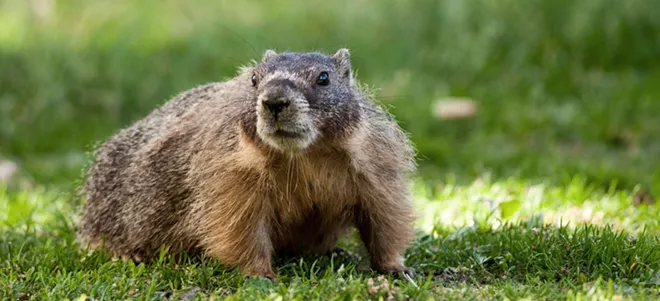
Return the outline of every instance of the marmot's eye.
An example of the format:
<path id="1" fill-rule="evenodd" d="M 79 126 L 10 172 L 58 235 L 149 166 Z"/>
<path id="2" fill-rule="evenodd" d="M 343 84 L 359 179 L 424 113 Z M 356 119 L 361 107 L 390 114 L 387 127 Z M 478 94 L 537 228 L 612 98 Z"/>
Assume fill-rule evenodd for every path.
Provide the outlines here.
<path id="1" fill-rule="evenodd" d="M 253 73 L 251 80 L 253 86 L 256 86 L 257 84 L 257 78 L 256 74 Z"/>
<path id="2" fill-rule="evenodd" d="M 317 84 L 320 85 L 328 85 L 329 83 L 329 77 L 328 73 L 324 71 L 325 72 L 321 72 L 317 80 Z"/>

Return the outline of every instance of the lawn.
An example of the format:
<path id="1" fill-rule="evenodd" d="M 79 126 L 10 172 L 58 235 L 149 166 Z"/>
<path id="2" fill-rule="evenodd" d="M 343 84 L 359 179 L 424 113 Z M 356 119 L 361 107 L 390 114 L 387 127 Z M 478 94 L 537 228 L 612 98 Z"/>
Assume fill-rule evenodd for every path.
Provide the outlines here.
<path id="1" fill-rule="evenodd" d="M 0 179 L 0 299 L 36 300 L 51 299 L 182 299 L 355 300 L 369 299 L 550 300 L 655 300 L 660 298 L 660 203 L 654 200 L 660 193 L 660 37 L 660 7 L 652 0 L 613 1 L 514 0 L 322 1 L 289 1 L 276 3 L 211 1 L 22 1 L 0 0 L 0 159 L 17 163 L 18 172 L 7 180 Z M 341 243 L 362 258 L 341 257 L 277 258 L 278 283 L 242 278 L 239 272 L 218 262 L 163 253 L 157 262 L 137 265 L 113 260 L 106 254 L 79 252 L 73 240 L 80 204 L 72 197 L 92 146 L 185 89 L 233 76 L 238 66 L 259 57 L 265 49 L 332 52 L 341 47 L 349 47 L 359 80 L 377 89 L 377 95 L 410 134 L 418 151 L 419 173 L 414 180 L 414 200 L 419 214 L 417 239 L 406 254 L 407 263 L 418 271 L 413 283 L 396 277 L 383 277 L 365 269 L 367 258 L 353 235 Z M 474 115 L 457 120 L 434 117 L 434 107 L 449 97 L 469 98 L 478 108 Z"/>

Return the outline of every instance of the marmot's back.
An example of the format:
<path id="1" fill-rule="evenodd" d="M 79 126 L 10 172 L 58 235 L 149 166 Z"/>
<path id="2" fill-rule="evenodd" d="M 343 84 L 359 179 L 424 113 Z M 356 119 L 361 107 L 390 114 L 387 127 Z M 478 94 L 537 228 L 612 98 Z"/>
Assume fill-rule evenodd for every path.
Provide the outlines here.
<path id="1" fill-rule="evenodd" d="M 414 169 L 413 150 L 406 136 L 387 112 L 372 102 L 353 77 L 348 51 L 343 49 L 332 56 L 315 53 L 280 53 L 267 51 L 261 61 L 243 68 L 237 76 L 226 82 L 202 86 L 181 94 L 132 126 L 119 132 L 100 147 L 85 186 L 87 197 L 82 224 L 79 229 L 79 242 L 96 246 L 103 244 L 118 255 L 138 259 L 151 259 L 162 245 L 187 251 L 201 250 L 229 265 L 239 265 L 246 274 L 275 278 L 271 268 L 271 255 L 279 251 L 308 252 L 324 252 L 334 249 L 337 240 L 348 227 L 357 227 L 371 257 L 373 267 L 381 272 L 408 271 L 401 256 L 412 238 L 412 213 L 408 181 Z"/>
<path id="2" fill-rule="evenodd" d="M 88 174 L 85 189 L 87 196 L 83 223 L 79 230 L 80 241 L 84 243 L 101 244 L 100 235 L 104 236 L 104 243 L 109 246 L 118 254 L 134 253 L 134 257 L 146 257 L 169 239 L 178 230 L 172 228 L 185 214 L 190 188 L 186 185 L 185 177 L 188 170 L 190 141 L 195 135 L 194 128 L 189 128 L 181 120 L 198 106 L 209 100 L 218 90 L 223 88 L 223 84 L 214 83 L 198 87 L 180 94 L 157 109 L 143 119 L 122 130 L 99 146 L 95 154 L 95 162 Z M 191 237 L 180 237 L 189 240 Z"/>

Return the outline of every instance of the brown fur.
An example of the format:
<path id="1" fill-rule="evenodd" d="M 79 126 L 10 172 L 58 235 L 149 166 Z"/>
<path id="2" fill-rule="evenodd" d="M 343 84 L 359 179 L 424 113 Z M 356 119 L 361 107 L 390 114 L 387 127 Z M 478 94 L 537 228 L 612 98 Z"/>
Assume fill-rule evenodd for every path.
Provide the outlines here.
<path id="1" fill-rule="evenodd" d="M 414 170 L 413 150 L 406 136 L 387 112 L 372 102 L 369 95 L 350 78 L 350 96 L 355 103 L 351 116 L 320 126 L 320 137 L 302 151 L 290 152 L 275 149 L 261 139 L 256 130 L 255 94 L 250 84 L 251 68 L 245 66 L 236 77 L 225 82 L 206 85 L 183 93 L 148 116 L 114 136 L 102 145 L 85 184 L 87 199 L 78 238 L 82 246 L 103 244 L 117 255 L 138 260 L 147 260 L 155 256 L 161 246 L 188 251 L 200 250 L 228 265 L 239 265 L 246 275 L 256 275 L 276 279 L 271 266 L 271 256 L 278 251 L 321 253 L 332 250 L 340 236 L 350 227 L 356 226 L 370 255 L 373 268 L 381 272 L 407 271 L 402 256 L 413 236 L 413 213 L 410 200 L 409 177 Z M 278 54 L 266 53 L 264 60 Z M 344 112 L 333 112 L 334 116 L 343 116 Z"/>

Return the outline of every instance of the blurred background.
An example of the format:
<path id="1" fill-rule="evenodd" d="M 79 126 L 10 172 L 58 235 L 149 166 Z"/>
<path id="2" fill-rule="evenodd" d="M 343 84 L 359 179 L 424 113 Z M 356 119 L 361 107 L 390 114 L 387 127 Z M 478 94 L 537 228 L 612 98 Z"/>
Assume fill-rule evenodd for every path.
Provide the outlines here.
<path id="1" fill-rule="evenodd" d="M 333 52 L 342 46 L 350 49 L 359 80 L 378 90 L 377 96 L 409 132 L 419 152 L 420 180 L 432 188 L 445 181 L 468 183 L 479 177 L 502 179 L 511 177 L 565 183 L 578 179 L 604 189 L 643 187 L 653 194 L 660 194 L 660 6 L 656 0 L 525 0 L 442 0 L 233 1 L 112 0 L 108 1 L 56 0 L 0 0 L 0 178 L 20 186 L 46 186 L 64 190 L 76 186 L 92 146 L 143 116 L 174 95 L 196 86 L 234 76 L 238 66 L 259 58 L 265 49 Z"/>

